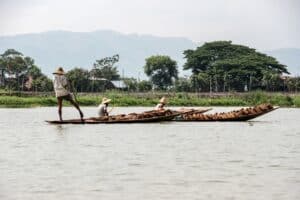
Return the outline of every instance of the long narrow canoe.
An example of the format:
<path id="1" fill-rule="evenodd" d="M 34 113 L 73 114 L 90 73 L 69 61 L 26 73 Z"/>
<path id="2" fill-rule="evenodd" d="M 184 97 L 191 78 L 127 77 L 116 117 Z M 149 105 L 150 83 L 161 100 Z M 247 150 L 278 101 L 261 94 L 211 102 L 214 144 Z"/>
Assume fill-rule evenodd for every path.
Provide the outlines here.
<path id="1" fill-rule="evenodd" d="M 166 121 L 170 121 L 177 116 L 188 112 L 174 112 L 170 110 L 166 110 L 164 111 L 149 111 L 141 113 L 132 113 L 125 115 L 126 114 L 118 115 L 114 115 L 106 117 L 95 117 L 83 119 L 84 120 L 78 119 L 74 119 L 59 121 L 60 120 L 46 121 L 47 122 L 51 124 L 91 124 L 112 123 L 140 123 L 155 122 Z"/>
<path id="2" fill-rule="evenodd" d="M 203 121 L 247 121 L 258 117 L 266 114 L 275 110 L 279 108 L 280 107 L 273 107 L 272 105 L 268 104 L 263 104 L 253 107 L 247 108 L 243 108 L 239 110 L 228 112 L 209 114 L 193 113 L 184 115 L 182 118 L 176 119 L 176 121 L 198 121 L 196 122 Z"/>

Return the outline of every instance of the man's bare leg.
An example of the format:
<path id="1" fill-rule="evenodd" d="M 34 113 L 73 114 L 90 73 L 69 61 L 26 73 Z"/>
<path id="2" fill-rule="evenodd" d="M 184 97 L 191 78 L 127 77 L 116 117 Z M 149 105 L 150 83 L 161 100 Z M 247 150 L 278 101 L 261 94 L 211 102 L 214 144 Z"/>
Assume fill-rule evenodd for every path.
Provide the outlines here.
<path id="1" fill-rule="evenodd" d="M 60 98 L 57 98 L 58 102 L 58 112 L 60 121 L 62 121 L 62 101 L 64 101 Z"/>
<path id="2" fill-rule="evenodd" d="M 84 116 L 84 115 L 79 106 L 78 103 L 77 103 L 72 99 L 70 99 L 71 104 L 79 111 L 80 117 L 82 120 Z"/>

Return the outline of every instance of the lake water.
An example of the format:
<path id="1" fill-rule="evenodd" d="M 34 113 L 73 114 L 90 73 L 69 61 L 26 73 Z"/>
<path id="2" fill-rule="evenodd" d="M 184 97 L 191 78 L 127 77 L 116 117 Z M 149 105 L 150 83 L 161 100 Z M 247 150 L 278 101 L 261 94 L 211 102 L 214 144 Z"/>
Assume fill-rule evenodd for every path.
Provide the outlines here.
<path id="1" fill-rule="evenodd" d="M 87 200 L 99 199 L 110 200 L 155 200 L 159 199 L 182 200 L 234 199 L 265 200 L 300 200 L 300 109 L 280 109 L 256 119 L 252 122 L 229 122 L 225 123 L 217 122 L 201 123 L 193 122 L 189 123 L 171 122 L 143 124 L 109 124 L 87 125 L 48 125 L 44 120 L 57 119 L 56 108 L 35 108 L 31 109 L 0 109 L 0 199 L 7 200 L 21 199 L 26 200 L 74 200 L 78 199 Z M 64 119 L 78 117 L 77 111 L 72 108 L 63 108 Z M 121 113 L 142 111 L 148 108 L 115 108 L 114 113 Z M 93 108 L 82 108 L 86 116 L 94 116 L 97 111 Z M 235 108 L 215 108 L 214 110 L 221 111 L 230 110 Z"/>

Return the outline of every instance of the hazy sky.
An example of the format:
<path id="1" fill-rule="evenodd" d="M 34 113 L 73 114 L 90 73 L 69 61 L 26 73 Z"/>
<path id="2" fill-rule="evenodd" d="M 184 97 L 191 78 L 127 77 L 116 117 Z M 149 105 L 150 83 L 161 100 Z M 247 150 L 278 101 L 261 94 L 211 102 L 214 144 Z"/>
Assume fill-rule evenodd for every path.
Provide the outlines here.
<path id="1" fill-rule="evenodd" d="M 149 34 L 159 36 L 173 36 L 186 37 L 196 42 L 200 42 L 216 40 L 231 40 L 236 43 L 246 44 L 258 49 L 265 50 L 291 47 L 300 48 L 300 0 L 0 0 L 0 35 L 13 35 L 21 33 L 39 32 L 51 30 L 65 30 L 78 31 L 82 32 L 105 29 L 114 30 L 124 33 L 130 33 Z"/>

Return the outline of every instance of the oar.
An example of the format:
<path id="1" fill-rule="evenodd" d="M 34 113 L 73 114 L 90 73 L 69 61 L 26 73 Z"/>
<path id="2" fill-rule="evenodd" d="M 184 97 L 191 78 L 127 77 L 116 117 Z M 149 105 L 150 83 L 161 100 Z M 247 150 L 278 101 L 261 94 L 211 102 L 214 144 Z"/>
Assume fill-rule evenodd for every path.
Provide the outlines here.
<path id="1" fill-rule="evenodd" d="M 70 84 L 72 88 L 72 92 L 74 97 L 75 102 L 79 105 L 77 98 L 77 91 L 74 86 L 73 82 Z"/>
<path id="2" fill-rule="evenodd" d="M 111 111 L 115 108 L 113 106 L 108 112 L 108 113 L 113 112 Z"/>

